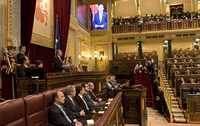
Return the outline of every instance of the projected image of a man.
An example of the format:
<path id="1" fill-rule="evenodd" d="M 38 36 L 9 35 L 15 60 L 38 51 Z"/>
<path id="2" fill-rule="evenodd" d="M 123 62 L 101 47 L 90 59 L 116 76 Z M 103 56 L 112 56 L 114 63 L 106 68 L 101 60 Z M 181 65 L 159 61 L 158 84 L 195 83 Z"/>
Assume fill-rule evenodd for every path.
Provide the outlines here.
<path id="1" fill-rule="evenodd" d="M 108 12 L 104 12 L 104 5 L 103 4 L 99 4 L 98 7 L 98 12 L 95 14 L 93 22 L 94 26 L 95 29 L 100 30 L 106 30 L 107 28 L 107 21 L 108 23 L 107 16 L 108 18 L 107 13 Z"/>

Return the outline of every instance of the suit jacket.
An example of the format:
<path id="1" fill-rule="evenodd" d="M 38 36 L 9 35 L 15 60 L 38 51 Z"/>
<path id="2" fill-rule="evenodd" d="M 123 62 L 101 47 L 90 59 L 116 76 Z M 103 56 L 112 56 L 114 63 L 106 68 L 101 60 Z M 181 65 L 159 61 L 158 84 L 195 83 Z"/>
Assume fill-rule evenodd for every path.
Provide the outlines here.
<path id="1" fill-rule="evenodd" d="M 89 91 L 88 93 L 90 96 L 94 101 L 98 101 L 98 99 L 93 91 Z"/>
<path id="2" fill-rule="evenodd" d="M 75 97 L 78 104 L 82 110 L 84 110 L 87 116 L 87 119 L 90 119 L 92 116 L 92 108 L 87 104 L 89 108 L 89 110 L 87 110 L 87 108 L 83 101 L 78 94 L 76 97 Z M 86 103 L 87 103 L 86 99 L 83 97 L 84 98 Z"/>
<path id="3" fill-rule="evenodd" d="M 17 63 L 19 64 L 23 64 L 23 60 L 25 59 L 25 55 L 21 53 L 18 53 L 17 56 Z"/>
<path id="4" fill-rule="evenodd" d="M 71 123 L 68 121 L 67 120 L 59 108 L 54 104 L 49 108 L 48 113 L 48 120 L 49 126 L 75 126 L 75 124 L 73 122 L 73 118 L 70 113 L 69 111 L 68 113 L 67 109 L 65 112 L 70 119 L 71 121 L 72 119 L 72 123 Z"/>
<path id="5" fill-rule="evenodd" d="M 81 116 L 80 113 L 81 109 L 82 110 L 77 103 L 75 98 L 72 98 L 74 103 L 72 103 L 72 102 L 66 94 L 65 99 L 65 105 L 64 105 L 67 110 L 70 111 L 70 112 L 73 117 L 74 118 L 78 119 L 81 123 L 85 125 L 86 123 L 87 125 L 87 119 L 90 119 L 91 117 L 87 115 L 87 112 L 85 116 Z"/>
<path id="6" fill-rule="evenodd" d="M 86 95 L 85 93 L 84 98 L 91 109 L 94 110 L 95 108 L 94 100 L 92 99 L 88 92 L 86 92 Z"/>
<path id="7" fill-rule="evenodd" d="M 64 105 L 67 110 L 68 108 L 68 111 L 70 111 L 73 117 L 76 118 L 80 118 L 80 113 L 81 109 L 76 102 L 77 101 L 73 98 L 72 98 L 74 102 L 74 105 L 67 95 L 66 94 L 65 99 L 65 104 Z"/>
<path id="8" fill-rule="evenodd" d="M 116 89 L 118 89 L 120 87 L 120 83 L 118 83 L 115 79 L 114 81 L 110 81 L 110 84 Z"/>
<path id="9" fill-rule="evenodd" d="M 100 20 L 99 13 L 97 13 L 95 14 L 93 22 L 95 30 L 96 29 L 100 29 L 101 30 L 102 29 L 107 30 L 107 28 L 108 18 L 107 20 L 108 17 L 106 12 L 103 12 L 101 22 Z M 95 25 L 104 25 L 104 27 L 103 28 L 99 27 L 96 27 L 95 29 Z"/>
<path id="10" fill-rule="evenodd" d="M 106 93 L 108 98 L 113 98 L 114 97 L 116 93 L 115 89 L 110 82 L 105 82 L 107 83 L 106 86 Z"/>
<path id="11" fill-rule="evenodd" d="M 53 66 L 53 70 L 56 72 L 62 71 L 64 69 L 62 67 L 63 63 L 61 59 L 59 57 L 55 56 L 53 60 L 53 64 L 52 64 Z"/>

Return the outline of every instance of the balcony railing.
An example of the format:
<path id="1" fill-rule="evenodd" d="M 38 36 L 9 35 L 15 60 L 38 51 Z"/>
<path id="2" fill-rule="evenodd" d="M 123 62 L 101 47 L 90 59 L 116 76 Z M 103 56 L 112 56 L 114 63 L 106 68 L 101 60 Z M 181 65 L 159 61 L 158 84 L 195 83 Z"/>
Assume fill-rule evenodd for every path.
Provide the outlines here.
<path id="1" fill-rule="evenodd" d="M 150 21 L 143 23 L 139 22 L 133 23 L 128 22 L 122 23 L 113 24 L 112 28 L 112 32 L 115 33 L 119 33 L 136 32 L 146 32 L 155 31 L 170 30 L 187 29 L 189 29 L 200 28 L 200 19 L 195 19 L 189 20 L 191 19 L 177 20 L 174 19 L 170 21 Z"/>

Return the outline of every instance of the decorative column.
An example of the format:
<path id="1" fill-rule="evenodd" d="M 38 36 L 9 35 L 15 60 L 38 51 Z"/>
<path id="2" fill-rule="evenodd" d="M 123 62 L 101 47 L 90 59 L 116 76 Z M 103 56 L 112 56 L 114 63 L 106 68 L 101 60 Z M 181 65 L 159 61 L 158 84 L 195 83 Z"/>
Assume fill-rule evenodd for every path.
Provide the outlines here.
<path id="1" fill-rule="evenodd" d="M 166 15 L 170 15 L 170 3 L 166 0 L 165 5 L 165 13 Z"/>
<path id="2" fill-rule="evenodd" d="M 112 60 L 115 60 L 115 44 L 116 43 L 112 42 Z"/>
<path id="3" fill-rule="evenodd" d="M 165 4 L 164 0 L 160 0 L 161 12 L 161 14 L 165 14 L 166 11 Z"/>
<path id="4" fill-rule="evenodd" d="M 168 58 L 171 58 L 172 56 L 172 45 L 171 41 L 173 40 L 168 40 Z"/>
<path id="5" fill-rule="evenodd" d="M 107 15 L 111 15 L 107 17 L 109 17 L 108 30 L 111 31 L 112 31 L 112 18 L 111 14 L 112 16 L 112 11 L 108 11 L 109 14 Z M 110 10 L 114 9 L 112 7 L 112 0 L 109 0 L 108 5 L 107 3 L 107 7 L 108 9 L 106 10 Z"/>
<path id="6" fill-rule="evenodd" d="M 144 57 L 143 56 L 143 52 L 142 47 L 143 49 L 142 45 L 142 41 L 138 41 L 137 43 L 138 47 L 138 59 L 143 59 Z"/>
<path id="7" fill-rule="evenodd" d="M 141 16 L 141 0 L 135 0 L 136 5 L 137 9 L 137 14 Z"/>
<path id="8" fill-rule="evenodd" d="M 78 36 L 76 33 L 75 37 L 76 35 L 75 42 L 75 64 L 79 65 L 80 64 L 80 60 L 78 56 L 81 54 L 80 49 L 80 38 L 76 37 Z"/>
<path id="9" fill-rule="evenodd" d="M 7 12 L 7 23 L 8 21 L 7 26 L 8 31 L 7 38 L 7 46 L 14 46 L 18 47 L 20 44 L 20 39 L 21 41 L 20 36 L 21 31 L 20 29 L 21 25 L 20 16 L 21 18 L 20 10 L 21 0 L 8 0 L 7 3 L 8 1 Z"/>
<path id="10" fill-rule="evenodd" d="M 5 46 L 6 44 L 6 40 L 5 42 L 6 38 L 6 32 L 7 34 L 6 29 L 6 22 L 7 18 L 5 14 L 6 14 L 6 7 L 7 3 L 6 0 L 0 0 L 0 13 L 1 17 L 0 24 L 0 39 L 1 37 L 0 42 L 0 56 L 2 56 L 2 50 Z"/>
<path id="11" fill-rule="evenodd" d="M 115 14 L 116 5 L 116 1 L 113 1 L 112 4 L 112 8 L 111 13 L 112 15 L 111 16 L 112 18 L 117 16 Z"/>
<path id="12" fill-rule="evenodd" d="M 6 0 L 0 0 L 0 13 L 1 17 L 0 24 L 0 39 L 1 37 L 0 42 L 0 63 L 1 61 L 2 51 L 4 50 L 1 50 L 5 47 L 6 29 L 5 31 L 6 27 L 5 28 L 6 17 L 5 13 L 6 7 Z M 0 89 L 2 89 L 2 76 L 0 71 Z"/>

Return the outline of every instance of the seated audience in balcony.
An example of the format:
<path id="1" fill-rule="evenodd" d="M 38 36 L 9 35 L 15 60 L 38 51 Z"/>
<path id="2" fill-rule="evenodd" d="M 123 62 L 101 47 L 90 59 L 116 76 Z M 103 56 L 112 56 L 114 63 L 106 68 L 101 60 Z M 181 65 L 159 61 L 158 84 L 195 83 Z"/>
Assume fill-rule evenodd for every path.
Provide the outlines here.
<path id="1" fill-rule="evenodd" d="M 190 83 L 192 84 L 196 83 L 196 79 L 192 78 L 190 78 Z"/>
<path id="2" fill-rule="evenodd" d="M 81 66 L 81 64 L 79 64 L 76 66 L 77 72 L 83 72 L 83 70 Z"/>
<path id="3" fill-rule="evenodd" d="M 113 18 L 113 31 L 116 32 L 130 32 L 130 29 L 127 28 L 127 26 L 132 27 L 131 31 L 138 32 L 145 31 L 149 31 L 173 29 L 189 28 L 194 27 L 196 28 L 199 27 L 199 18 L 198 13 L 189 13 L 190 16 L 188 16 L 188 12 L 183 12 L 183 13 L 170 16 L 164 15 L 147 15 L 146 13 L 146 16 L 138 16 L 126 18 Z M 198 25 L 198 26 L 196 25 L 197 23 Z"/>
<path id="4" fill-rule="evenodd" d="M 191 73 L 191 72 L 188 68 L 186 71 L 186 75 L 190 75 Z"/>
<path id="5" fill-rule="evenodd" d="M 71 113 L 66 109 L 63 106 L 65 102 L 65 97 L 63 93 L 64 92 L 58 91 L 53 95 L 53 101 L 54 101 L 53 105 L 49 108 L 48 113 L 48 122 L 50 126 L 82 126 L 82 123 L 77 120 L 77 119 L 73 117 Z"/>
<path id="6" fill-rule="evenodd" d="M 197 78 L 196 80 L 196 84 L 197 82 L 199 85 L 200 81 L 200 78 Z"/>
<path id="7" fill-rule="evenodd" d="M 177 67 L 174 63 L 172 66 L 173 69 L 176 69 Z"/>
<path id="8" fill-rule="evenodd" d="M 72 114 L 73 118 L 75 118 L 79 120 L 84 124 L 86 124 L 86 120 L 88 119 L 87 115 L 86 115 L 84 110 L 80 108 L 75 99 L 76 93 L 76 91 L 75 86 L 71 85 L 68 85 L 66 88 L 67 95 L 66 93 L 65 98 L 65 102 L 64 107 Z"/>

